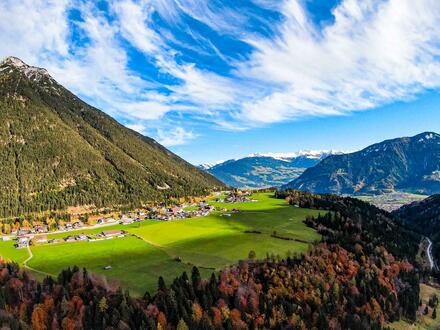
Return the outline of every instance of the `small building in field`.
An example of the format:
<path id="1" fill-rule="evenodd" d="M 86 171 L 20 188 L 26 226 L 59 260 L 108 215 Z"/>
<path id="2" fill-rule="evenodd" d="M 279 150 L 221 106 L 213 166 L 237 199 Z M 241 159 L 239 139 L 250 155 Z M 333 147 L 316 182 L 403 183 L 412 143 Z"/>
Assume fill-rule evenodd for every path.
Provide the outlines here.
<path id="1" fill-rule="evenodd" d="M 23 235 L 30 234 L 31 232 L 31 228 L 27 227 L 20 227 L 19 232 L 18 230 L 18 235 Z"/>
<path id="2" fill-rule="evenodd" d="M 84 224 L 80 221 L 77 221 L 73 223 L 72 226 L 75 230 L 76 229 L 83 227 Z"/>
<path id="3" fill-rule="evenodd" d="M 29 244 L 31 238 L 27 236 L 17 237 L 17 244 L 16 242 L 15 247 L 18 249 L 22 248 L 26 248 L 30 245 Z"/>
<path id="4" fill-rule="evenodd" d="M 61 243 L 63 240 L 61 239 L 52 239 L 48 241 L 48 243 L 53 244 Z"/>
<path id="5" fill-rule="evenodd" d="M 182 212 L 182 208 L 180 207 L 174 206 L 176 207 L 172 207 L 168 209 L 168 212 L 172 214 L 176 214 L 180 212 Z"/>
<path id="6" fill-rule="evenodd" d="M 30 237 L 26 236 L 21 236 L 23 237 L 18 237 L 17 240 L 18 244 L 19 243 L 29 242 L 30 241 Z"/>
<path id="7" fill-rule="evenodd" d="M 123 218 L 119 223 L 123 225 L 128 225 L 133 223 L 134 221 L 130 218 Z"/>
<path id="8" fill-rule="evenodd" d="M 34 229 L 36 233 L 46 233 L 50 230 L 48 230 L 48 226 L 46 225 L 36 225 L 35 227 L 34 225 Z"/>
<path id="9" fill-rule="evenodd" d="M 48 242 L 48 240 L 47 236 L 43 235 L 44 236 L 38 236 L 33 240 L 37 243 L 44 243 Z"/>
<path id="10" fill-rule="evenodd" d="M 68 237 L 64 238 L 65 242 L 72 242 L 76 241 L 76 238 L 73 236 L 66 236 Z"/>
<path id="11" fill-rule="evenodd" d="M 29 242 L 23 242 L 21 243 L 19 242 L 15 244 L 15 246 L 17 249 L 26 248 L 29 246 Z"/>
<path id="12" fill-rule="evenodd" d="M 83 241 L 88 240 L 88 237 L 84 234 L 83 233 L 77 236 L 77 240 L 79 240 Z"/>
<path id="13" fill-rule="evenodd" d="M 117 237 L 124 236 L 125 232 L 122 230 L 107 230 L 102 232 L 102 235 L 106 237 Z"/>

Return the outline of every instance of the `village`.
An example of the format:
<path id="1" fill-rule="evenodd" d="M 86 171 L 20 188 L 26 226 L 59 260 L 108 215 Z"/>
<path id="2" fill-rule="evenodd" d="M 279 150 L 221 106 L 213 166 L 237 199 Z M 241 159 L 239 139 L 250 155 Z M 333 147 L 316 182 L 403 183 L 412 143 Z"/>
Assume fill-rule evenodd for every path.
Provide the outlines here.
<path id="1" fill-rule="evenodd" d="M 102 240 L 124 237 L 128 234 L 123 230 L 118 229 L 110 230 L 104 230 L 100 233 L 87 235 L 83 233 L 73 235 L 69 235 L 68 232 L 94 229 L 114 225 L 129 225 L 147 220 L 164 221 L 181 220 L 189 218 L 204 217 L 217 209 L 213 206 L 204 201 L 188 204 L 180 203 L 170 206 L 161 205 L 134 212 L 126 213 L 122 213 L 117 216 L 101 217 L 97 219 L 94 223 L 86 223 L 80 220 L 76 220 L 71 222 L 61 222 L 57 225 L 55 230 L 50 230 L 48 225 L 44 224 L 37 224 L 34 226 L 14 227 L 11 231 L 11 235 L 2 236 L 2 240 L 16 240 L 15 247 L 18 249 L 27 248 L 31 245 L 50 244 L 57 244 L 65 242 L 88 241 L 92 242 Z M 220 203 L 232 203 L 253 202 L 254 200 L 250 198 L 252 192 L 234 192 L 226 192 L 225 196 L 221 198 L 215 198 L 214 201 Z M 66 232 L 66 236 L 62 238 L 49 239 L 47 234 L 58 234 Z M 222 216 L 231 216 L 231 213 L 240 212 L 235 208 L 229 211 L 224 207 Z"/>

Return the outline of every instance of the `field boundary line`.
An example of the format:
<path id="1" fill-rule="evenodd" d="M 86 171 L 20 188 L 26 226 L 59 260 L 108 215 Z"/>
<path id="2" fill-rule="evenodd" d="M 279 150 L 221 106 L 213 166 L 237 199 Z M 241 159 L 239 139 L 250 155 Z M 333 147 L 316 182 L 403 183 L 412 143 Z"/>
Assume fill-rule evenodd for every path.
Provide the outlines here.
<path id="1" fill-rule="evenodd" d="M 157 244 L 142 237 L 136 234 L 132 233 L 131 233 L 134 237 L 138 237 L 137 238 L 142 240 L 150 245 L 151 245 L 162 250 L 164 250 L 166 249 L 162 246 Z"/>

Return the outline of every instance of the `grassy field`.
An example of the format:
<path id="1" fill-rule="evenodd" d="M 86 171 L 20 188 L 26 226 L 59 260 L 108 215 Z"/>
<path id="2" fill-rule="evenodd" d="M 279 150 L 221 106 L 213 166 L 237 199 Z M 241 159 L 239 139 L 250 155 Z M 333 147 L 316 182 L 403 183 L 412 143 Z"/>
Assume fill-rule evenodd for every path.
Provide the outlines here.
<path id="1" fill-rule="evenodd" d="M 165 222 L 147 221 L 126 226 L 118 225 L 108 227 L 104 230 L 121 228 L 136 236 L 93 242 L 78 242 L 36 246 L 32 247 L 33 259 L 29 261 L 28 266 L 47 273 L 56 274 L 62 269 L 74 265 L 85 267 L 91 272 L 104 275 L 111 280 L 117 280 L 124 288 L 128 288 L 135 294 L 143 294 L 145 290 L 155 290 L 158 276 L 162 275 L 168 283 L 176 276 L 185 271 L 190 271 L 193 265 L 197 265 L 206 277 L 212 272 L 246 258 L 251 250 L 255 251 L 258 258 L 264 258 L 268 253 L 284 257 L 290 253 L 307 251 L 311 242 L 320 238 L 315 231 L 305 226 L 302 222 L 307 214 L 318 214 L 318 211 L 291 207 L 283 200 L 275 199 L 269 194 L 256 194 L 252 197 L 259 201 L 231 204 L 210 202 L 220 209 L 240 209 L 237 213 L 226 211 L 216 211 L 205 217 Z M 14 249 L 11 242 L 0 242 L 0 255 L 21 263 L 28 256 L 27 251 Z M 83 233 L 87 234 L 101 232 L 102 229 L 80 230 L 75 234 Z M 287 241 L 270 236 L 275 230 L 278 235 L 295 239 Z M 49 235 L 50 238 L 65 237 L 66 233 Z M 108 265 L 113 267 L 109 270 L 102 269 Z M 246 231 L 258 231 L 261 233 L 246 233 Z M 174 261 L 179 256 L 182 262 Z"/>
<path id="2" fill-rule="evenodd" d="M 136 294 L 144 294 L 146 289 L 152 289 L 156 287 L 159 274 L 169 281 L 184 271 L 191 271 L 191 267 L 173 260 L 164 252 L 135 237 L 126 237 L 124 238 L 92 242 L 79 242 L 32 247 L 34 258 L 28 263 L 30 267 L 53 274 L 58 274 L 60 270 L 76 264 L 80 267 L 86 267 L 90 272 L 104 275 L 109 279 L 117 279 L 118 284 Z M 106 265 L 111 265 L 111 270 L 103 270 Z"/>
<path id="3" fill-rule="evenodd" d="M 15 241 L 1 241 L 0 239 L 0 256 L 1 256 L 7 260 L 17 262 L 19 265 L 29 257 L 29 255 L 26 249 L 16 249 L 14 246 Z"/>

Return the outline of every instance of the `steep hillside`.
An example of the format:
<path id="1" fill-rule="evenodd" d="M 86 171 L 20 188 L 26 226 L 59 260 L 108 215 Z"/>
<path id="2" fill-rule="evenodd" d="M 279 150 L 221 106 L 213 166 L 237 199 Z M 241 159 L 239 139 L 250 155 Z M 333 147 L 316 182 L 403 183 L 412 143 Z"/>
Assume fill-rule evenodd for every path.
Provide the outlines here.
<path id="1" fill-rule="evenodd" d="M 98 206 L 117 204 L 131 204 L 160 199 L 164 197 L 203 194 L 221 183 L 210 175 L 199 170 L 172 153 L 152 139 L 141 135 L 123 126 L 104 113 L 88 105 L 56 82 L 44 69 L 31 67 L 16 58 L 10 57 L 0 63 L 0 163 L 2 171 L 0 178 L 0 215 L 5 216 L 21 214 L 30 211 L 62 208 L 71 205 L 94 204 Z"/>
<path id="2" fill-rule="evenodd" d="M 440 260 L 440 195 L 433 195 L 421 201 L 416 202 L 403 206 L 399 209 L 393 212 L 393 215 L 401 222 L 413 230 L 431 238 L 434 244 L 433 253 L 434 257 L 437 261 Z"/>
<path id="3" fill-rule="evenodd" d="M 255 188 L 276 187 L 287 183 L 301 174 L 305 169 L 316 165 L 321 160 L 334 152 L 298 152 L 300 153 L 288 155 L 283 157 L 261 154 L 256 154 L 245 158 L 229 160 L 213 166 L 201 165 L 200 167 L 213 175 L 223 182 L 233 187 L 244 188 Z"/>
<path id="4" fill-rule="evenodd" d="M 352 194 L 359 195 L 372 195 L 398 191 L 402 191 L 426 194 L 432 194 L 440 191 L 440 135 L 432 132 L 427 132 L 411 137 L 399 138 L 385 141 L 368 147 L 360 151 L 348 154 L 329 156 L 316 166 L 307 170 L 298 178 L 282 187 L 284 189 L 291 188 L 320 193 Z"/>

